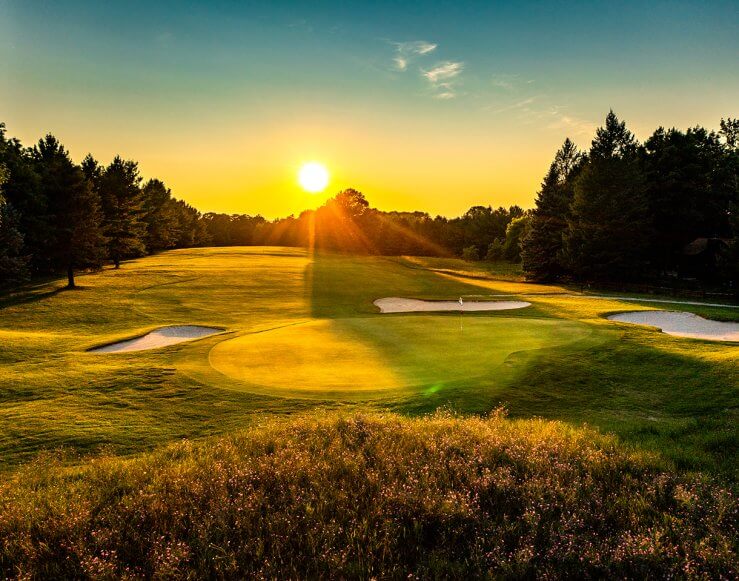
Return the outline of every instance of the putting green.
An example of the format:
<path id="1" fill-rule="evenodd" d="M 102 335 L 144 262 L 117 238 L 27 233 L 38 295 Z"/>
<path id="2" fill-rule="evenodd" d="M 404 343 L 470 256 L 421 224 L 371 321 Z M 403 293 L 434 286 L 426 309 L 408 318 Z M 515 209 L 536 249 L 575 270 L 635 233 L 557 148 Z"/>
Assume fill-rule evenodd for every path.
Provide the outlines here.
<path id="1" fill-rule="evenodd" d="M 575 321 L 481 316 L 454 316 L 413 315 L 317 320 L 265 332 L 248 334 L 217 344 L 208 355 L 211 367 L 237 381 L 247 390 L 254 389 L 272 392 L 314 394 L 341 396 L 410 389 L 415 390 L 439 389 L 449 382 L 478 377 L 498 378 L 501 382 L 508 373 L 501 373 L 501 367 L 512 353 L 531 353 L 537 350 L 571 343 L 588 337 L 592 331 L 587 325 Z"/>

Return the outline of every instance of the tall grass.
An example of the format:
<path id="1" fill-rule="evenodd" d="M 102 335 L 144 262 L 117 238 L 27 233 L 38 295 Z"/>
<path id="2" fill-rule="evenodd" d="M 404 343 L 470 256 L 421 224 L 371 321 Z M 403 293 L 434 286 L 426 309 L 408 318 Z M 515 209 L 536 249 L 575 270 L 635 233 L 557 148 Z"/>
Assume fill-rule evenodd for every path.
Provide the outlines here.
<path id="1" fill-rule="evenodd" d="M 616 440 L 593 431 L 541 420 L 512 421 L 497 413 L 486 419 L 440 415 L 414 420 L 391 414 L 343 416 L 335 413 L 314 413 L 297 418 L 266 420 L 260 425 L 234 435 L 193 443 L 187 441 L 135 459 L 96 458 L 71 467 L 46 455 L 6 480 L 0 489 L 0 566 L 5 576 L 25 578 L 92 577 L 160 578 L 327 577 L 575 577 L 737 577 L 737 502 L 731 491 L 703 477 L 671 474 L 655 458 L 624 449 Z"/>

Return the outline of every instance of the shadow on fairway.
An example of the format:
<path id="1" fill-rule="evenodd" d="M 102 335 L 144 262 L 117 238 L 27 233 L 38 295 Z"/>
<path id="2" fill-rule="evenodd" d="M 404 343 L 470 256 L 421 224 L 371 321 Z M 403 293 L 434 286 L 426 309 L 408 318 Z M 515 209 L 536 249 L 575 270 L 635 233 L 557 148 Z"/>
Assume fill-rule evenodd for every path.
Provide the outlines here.
<path id="1" fill-rule="evenodd" d="M 352 257 L 339 254 L 316 253 L 305 272 L 305 293 L 314 317 L 330 321 L 329 331 L 312 341 L 306 337 L 306 358 L 313 359 L 317 351 L 326 360 L 325 373 L 337 386 L 337 374 L 348 383 L 352 381 L 352 369 L 364 379 L 360 391 L 386 405 L 429 411 L 441 406 L 453 407 L 465 412 L 488 412 L 499 402 L 494 397 L 501 387 L 508 384 L 543 351 L 565 344 L 587 343 L 594 331 L 587 324 L 549 317 L 533 306 L 509 311 L 471 313 L 429 313 L 380 314 L 372 302 L 379 297 L 393 296 L 430 299 L 446 299 L 480 294 L 480 288 L 425 270 L 411 270 L 385 257 Z M 363 368 L 365 364 L 373 368 L 385 366 L 387 373 L 378 374 L 378 378 L 390 374 L 398 379 L 394 391 L 378 384 L 376 393 L 372 395 Z M 355 344 L 366 359 L 334 360 L 332 352 L 346 349 L 343 345 L 331 346 L 330 329 L 337 338 Z M 346 389 L 333 391 L 334 397 L 352 396 L 353 385 L 347 385 Z M 310 334 L 311 328 L 307 326 L 294 332 Z M 321 367 L 316 365 L 310 367 L 315 374 Z M 332 391 L 326 391 L 322 396 L 331 397 Z"/>
<path id="2" fill-rule="evenodd" d="M 513 417 L 527 418 L 536 416 L 578 424 L 587 423 L 614 434 L 637 446 L 658 452 L 682 469 L 697 469 L 726 474 L 736 472 L 739 435 L 737 419 L 739 375 L 730 346 L 670 338 L 647 329 L 627 330 L 594 320 L 595 310 L 608 306 L 606 302 L 578 307 L 570 299 L 559 305 L 552 296 L 519 311 L 464 315 L 462 320 L 490 321 L 492 328 L 499 319 L 512 326 L 519 319 L 558 322 L 586 327 L 591 333 L 565 344 L 555 342 L 532 349 L 516 349 L 486 374 L 474 373 L 416 387 L 375 403 L 395 411 L 414 414 L 427 413 L 443 407 L 463 413 L 486 413 L 503 404 Z M 480 294 L 480 287 L 421 270 L 402 269 L 387 259 L 372 257 L 363 260 L 339 255 L 317 254 L 306 271 L 306 291 L 313 316 L 331 319 L 356 340 L 371 346 L 390 367 L 403 346 L 382 335 L 380 323 L 373 323 L 369 333 L 363 321 L 429 318 L 431 314 L 379 315 L 371 301 L 382 296 L 441 298 Z M 433 314 L 438 323 L 429 327 L 430 335 L 448 332 L 445 322 L 456 325 L 461 317 L 457 314 Z M 482 354 L 498 332 L 505 332 L 505 325 L 472 340 L 467 348 Z M 392 369 L 404 375 L 410 386 L 414 384 L 413 366 Z M 584 318 L 588 323 L 563 319 L 562 308 L 571 305 L 575 311 L 569 317 Z M 453 350 L 437 346 L 437 359 L 454 356 Z"/>
<path id="3" fill-rule="evenodd" d="M 35 303 L 55 296 L 62 292 L 67 291 L 73 292 L 78 289 L 69 289 L 64 286 L 53 289 L 48 289 L 49 282 L 53 282 L 53 280 L 27 286 L 6 295 L 0 296 L 0 310 L 6 308 Z"/>

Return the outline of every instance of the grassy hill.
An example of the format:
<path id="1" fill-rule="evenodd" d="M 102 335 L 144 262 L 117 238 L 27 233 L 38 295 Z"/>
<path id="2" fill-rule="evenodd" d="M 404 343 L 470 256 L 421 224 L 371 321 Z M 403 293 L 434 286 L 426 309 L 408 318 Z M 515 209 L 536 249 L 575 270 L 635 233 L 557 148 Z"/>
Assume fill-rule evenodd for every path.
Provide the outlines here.
<path id="1" fill-rule="evenodd" d="M 2 300 L 0 311 L 0 464 L 5 470 L 30 459 L 42 449 L 67 448 L 79 453 L 138 453 L 172 441 L 227 433 L 270 415 L 294 414 L 317 408 L 350 411 L 387 410 L 413 415 L 445 408 L 464 414 L 484 414 L 504 404 L 513 418 L 538 416 L 577 425 L 588 423 L 635 446 L 658 452 L 663 460 L 681 470 L 699 469 L 734 478 L 737 464 L 737 403 L 739 399 L 739 371 L 735 345 L 671 337 L 653 330 L 610 322 L 603 317 L 613 311 L 644 309 L 653 305 L 572 296 L 565 288 L 520 283 L 509 271 L 499 280 L 486 275 L 460 276 L 462 262 L 320 254 L 312 256 L 296 248 L 226 248 L 173 251 L 125 263 L 123 267 L 81 277 L 79 291 L 60 290 L 62 282 L 49 282 Z M 526 298 L 533 306 L 521 310 L 473 314 L 379 314 L 371 301 L 381 297 L 452 298 L 502 294 Z M 154 351 L 123 354 L 87 353 L 89 347 L 141 334 L 168 324 L 201 324 L 226 328 L 227 333 Z M 739 318 L 739 310 L 683 306 L 706 316 Z"/>
<path id="2" fill-rule="evenodd" d="M 731 492 L 707 479 L 664 472 L 650 455 L 633 452 L 595 431 L 542 420 L 508 420 L 496 413 L 485 420 L 438 415 L 418 420 L 396 415 L 315 413 L 287 420 L 269 419 L 250 429 L 202 442 L 184 442 L 135 459 L 103 458 L 70 468 L 46 455 L 17 473 L 0 487 L 0 572 L 22 578 L 373 578 L 494 577 L 736 578 L 738 504 Z"/>

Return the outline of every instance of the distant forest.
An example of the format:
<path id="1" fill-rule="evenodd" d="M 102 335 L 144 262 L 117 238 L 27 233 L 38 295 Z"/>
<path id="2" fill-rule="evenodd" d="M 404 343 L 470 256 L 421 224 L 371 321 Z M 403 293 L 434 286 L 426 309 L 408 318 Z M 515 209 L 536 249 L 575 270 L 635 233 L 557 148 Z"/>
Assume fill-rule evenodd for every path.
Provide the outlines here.
<path id="1" fill-rule="evenodd" d="M 318 209 L 272 221 L 259 216 L 203 213 L 175 197 L 160 179 L 143 181 L 136 162 L 117 157 L 105 166 L 89 155 L 78 166 L 55 136 L 48 135 L 30 148 L 6 136 L 5 125 L 0 123 L 0 286 L 15 287 L 36 276 L 66 273 L 70 287 L 75 286 L 74 272 L 101 267 L 167 249 L 199 246 L 280 245 L 384 255 L 458 256 L 470 260 L 521 262 L 529 280 L 568 280 L 593 283 L 680 280 L 688 279 L 737 291 L 739 280 L 739 119 L 721 120 L 718 132 L 697 127 L 684 130 L 659 128 L 641 145 L 612 111 L 586 151 L 581 151 L 567 138 L 544 178 L 533 209 L 474 206 L 460 217 L 451 219 L 422 212 L 386 212 L 371 208 L 363 194 L 353 189 L 342 191 Z"/>

